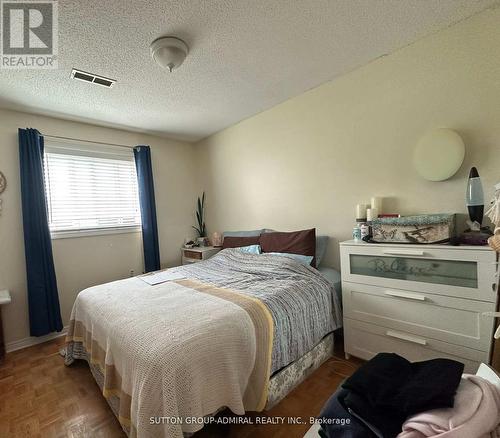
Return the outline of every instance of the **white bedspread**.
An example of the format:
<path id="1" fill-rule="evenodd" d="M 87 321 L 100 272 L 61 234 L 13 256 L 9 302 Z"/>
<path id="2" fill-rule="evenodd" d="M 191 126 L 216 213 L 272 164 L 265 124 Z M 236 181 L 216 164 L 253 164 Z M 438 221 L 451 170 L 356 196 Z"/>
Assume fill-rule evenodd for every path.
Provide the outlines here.
<path id="1" fill-rule="evenodd" d="M 172 424 L 171 419 L 162 420 L 151 418 L 165 416 L 202 417 L 224 406 L 229 407 L 234 413 L 241 414 L 251 407 L 244 405 L 245 391 L 254 366 L 256 354 L 256 330 L 249 314 L 242 307 L 227 300 L 172 282 L 151 286 L 136 277 L 87 289 L 78 295 L 72 313 L 68 347 L 77 342 L 83 343 L 92 363 L 100 363 L 108 381 L 103 394 L 121 396 L 122 401 L 130 396 L 130 410 L 126 407 L 130 417 L 130 435 L 144 437 L 181 437 L 183 432 L 194 432 L 201 428 L 202 424 Z M 75 352 L 68 348 L 68 360 L 75 358 Z M 120 420 L 126 426 L 128 420 L 125 413 Z"/>

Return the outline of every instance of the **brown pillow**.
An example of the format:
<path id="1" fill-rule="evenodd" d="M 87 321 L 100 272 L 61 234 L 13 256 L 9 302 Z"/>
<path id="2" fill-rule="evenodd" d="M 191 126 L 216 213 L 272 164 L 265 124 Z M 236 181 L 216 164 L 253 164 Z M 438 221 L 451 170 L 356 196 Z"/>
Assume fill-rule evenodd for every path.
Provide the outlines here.
<path id="1" fill-rule="evenodd" d="M 316 250 L 315 228 L 312 229 L 290 232 L 277 232 L 263 233 L 260 237 L 259 243 L 263 253 L 268 252 L 276 252 L 298 254 L 314 257 L 311 263 L 311 266 L 316 267 L 316 262 L 315 258 Z"/>
<path id="2" fill-rule="evenodd" d="M 228 248 L 245 247 L 243 246 L 255 245 L 259 244 L 259 236 L 244 237 L 240 237 L 226 236 L 223 241 L 223 249 Z"/>

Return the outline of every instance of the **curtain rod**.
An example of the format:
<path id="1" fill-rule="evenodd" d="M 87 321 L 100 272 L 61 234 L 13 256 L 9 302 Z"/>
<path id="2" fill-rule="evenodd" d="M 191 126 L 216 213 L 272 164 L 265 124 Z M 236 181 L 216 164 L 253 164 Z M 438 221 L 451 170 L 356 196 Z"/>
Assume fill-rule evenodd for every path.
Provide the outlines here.
<path id="1" fill-rule="evenodd" d="M 113 146 L 125 148 L 129 149 L 133 149 L 135 147 L 133 146 L 118 144 L 103 142 L 93 141 L 67 137 L 62 136 L 58 136 L 46 134 L 42 134 L 44 137 L 58 139 L 74 141 L 96 144 L 108 146 Z"/>

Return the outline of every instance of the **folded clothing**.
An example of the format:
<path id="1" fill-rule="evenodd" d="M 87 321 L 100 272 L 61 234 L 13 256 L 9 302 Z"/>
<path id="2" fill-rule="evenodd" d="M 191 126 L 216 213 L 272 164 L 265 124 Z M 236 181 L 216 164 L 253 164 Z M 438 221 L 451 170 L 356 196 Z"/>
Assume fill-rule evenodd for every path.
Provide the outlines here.
<path id="1" fill-rule="evenodd" d="M 349 392 L 341 387 L 328 399 L 318 418 L 320 423 L 320 428 L 319 435 L 323 438 L 376 438 L 380 436 L 379 432 L 371 429 L 369 425 L 365 423 L 347 410 L 343 403 L 343 399 Z"/>
<path id="2" fill-rule="evenodd" d="M 361 418 L 381 431 L 384 437 L 393 438 L 401 432 L 403 423 L 408 416 L 432 409 L 453 407 L 455 393 L 460 381 L 464 366 L 462 363 L 447 359 L 437 359 L 421 362 L 412 363 L 395 353 L 380 353 L 360 368 L 341 385 L 349 392 L 344 398 L 344 405 Z"/>
<path id="3" fill-rule="evenodd" d="M 465 374 L 458 387 L 453 408 L 437 409 L 417 414 L 408 418 L 403 425 L 403 430 L 397 438 L 424 438 L 428 437 L 445 438 L 473 438 L 488 437 L 489 433 L 493 431 L 500 421 L 500 389 L 490 382 L 480 377 Z"/>

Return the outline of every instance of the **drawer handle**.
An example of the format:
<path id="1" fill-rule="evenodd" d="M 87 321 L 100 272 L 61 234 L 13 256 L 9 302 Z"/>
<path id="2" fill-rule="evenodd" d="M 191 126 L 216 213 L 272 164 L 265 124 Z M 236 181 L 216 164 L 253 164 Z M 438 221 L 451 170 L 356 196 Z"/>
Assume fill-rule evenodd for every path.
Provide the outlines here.
<path id="1" fill-rule="evenodd" d="M 407 250 L 401 249 L 403 250 L 396 249 L 393 249 L 389 250 L 382 250 L 383 254 L 394 255 L 398 255 L 419 256 L 424 256 L 425 252 L 424 251 L 416 250 Z"/>
<path id="2" fill-rule="evenodd" d="M 391 330 L 389 330 L 385 332 L 387 336 L 407 341 L 424 346 L 427 345 L 427 341 L 424 339 L 417 337 L 401 333 L 395 332 Z"/>
<path id="3" fill-rule="evenodd" d="M 426 297 L 423 295 L 415 293 L 400 291 L 391 291 L 389 290 L 384 292 L 385 294 L 389 296 L 403 298 L 420 301 L 425 301 Z"/>

